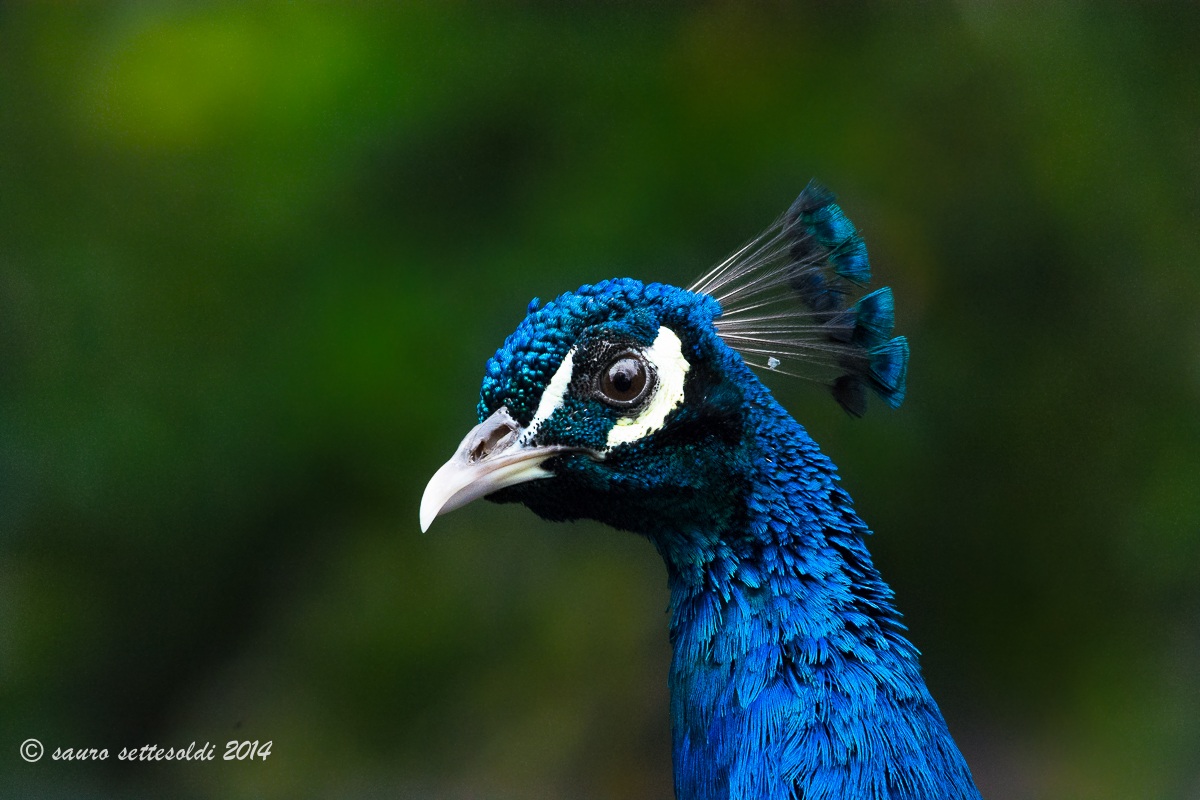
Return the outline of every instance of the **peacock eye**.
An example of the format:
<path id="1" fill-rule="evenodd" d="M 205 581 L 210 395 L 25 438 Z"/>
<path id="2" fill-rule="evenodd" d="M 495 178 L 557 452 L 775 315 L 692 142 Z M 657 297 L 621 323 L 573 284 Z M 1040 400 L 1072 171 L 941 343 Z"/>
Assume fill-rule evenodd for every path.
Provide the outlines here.
<path id="1" fill-rule="evenodd" d="M 653 384 L 653 373 L 648 363 L 638 354 L 625 352 L 612 359 L 599 375 L 598 391 L 602 399 L 611 405 L 619 407 L 629 407 L 634 405 L 646 395 L 648 390 Z"/>

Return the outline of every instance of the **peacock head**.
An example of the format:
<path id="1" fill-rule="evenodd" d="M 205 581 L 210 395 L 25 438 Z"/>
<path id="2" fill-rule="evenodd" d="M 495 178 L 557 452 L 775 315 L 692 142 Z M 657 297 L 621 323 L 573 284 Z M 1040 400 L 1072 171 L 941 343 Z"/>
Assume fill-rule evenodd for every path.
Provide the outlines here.
<path id="1" fill-rule="evenodd" d="M 726 529 L 744 509 L 755 452 L 752 393 L 767 393 L 746 365 L 813 378 L 824 368 L 835 397 L 851 414 L 862 414 L 869 387 L 895 407 L 902 400 L 908 351 L 904 338 L 889 339 L 893 323 L 892 294 L 885 288 L 848 301 L 869 278 L 865 245 L 829 193 L 812 183 L 774 225 L 688 289 L 624 278 L 586 286 L 540 306 L 535 298 L 526 317 L 487 363 L 478 409 L 480 422 L 428 483 L 419 511 L 423 531 L 440 515 L 482 496 L 501 502 L 521 502 L 547 519 L 591 518 L 660 539 Z"/>
<path id="2" fill-rule="evenodd" d="M 434 517 L 483 495 L 501 502 L 521 502 L 546 519 L 595 518 L 621 528 L 648 534 L 715 523 L 738 504 L 729 502 L 745 459 L 744 395 L 737 355 L 722 342 L 713 323 L 721 309 L 713 297 L 662 284 L 620 278 L 580 288 L 540 307 L 533 301 L 527 316 L 487 364 L 478 410 L 480 422 L 463 441 L 456 454 L 431 480 L 421 504 L 421 524 L 426 529 Z"/>

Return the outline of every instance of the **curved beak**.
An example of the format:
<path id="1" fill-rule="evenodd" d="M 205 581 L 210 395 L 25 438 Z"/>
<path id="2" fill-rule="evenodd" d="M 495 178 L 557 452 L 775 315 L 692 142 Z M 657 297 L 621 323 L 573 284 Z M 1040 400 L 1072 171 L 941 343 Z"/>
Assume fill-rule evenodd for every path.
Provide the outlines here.
<path id="1" fill-rule="evenodd" d="M 541 466 L 544 460 L 571 449 L 559 446 L 529 446 L 519 442 L 524 429 L 511 417 L 506 407 L 502 407 L 469 432 L 452 458 L 435 472 L 424 491 L 420 507 L 420 527 L 424 533 L 438 515 L 460 508 L 474 500 L 506 487 L 554 475 Z"/>

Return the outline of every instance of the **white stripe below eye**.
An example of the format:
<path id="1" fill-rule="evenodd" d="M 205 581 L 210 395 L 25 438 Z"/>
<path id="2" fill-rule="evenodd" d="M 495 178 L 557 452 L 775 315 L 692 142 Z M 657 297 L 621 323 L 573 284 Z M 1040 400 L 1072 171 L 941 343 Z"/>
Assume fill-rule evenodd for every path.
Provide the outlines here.
<path id="1" fill-rule="evenodd" d="M 636 441 L 661 428 L 668 414 L 684 401 L 684 381 L 690 366 L 683 354 L 681 341 L 673 331 L 664 326 L 660 328 L 654 343 L 642 354 L 653 365 L 657 374 L 657 381 L 653 395 L 636 416 L 619 418 L 609 433 L 606 443 L 609 448 Z"/>
<path id="2" fill-rule="evenodd" d="M 572 378 L 574 346 L 566 355 L 549 383 L 543 392 L 534 416 L 526 430 L 525 435 L 521 438 L 526 442 L 532 440 L 537 428 L 557 410 L 562 404 L 567 390 Z"/>

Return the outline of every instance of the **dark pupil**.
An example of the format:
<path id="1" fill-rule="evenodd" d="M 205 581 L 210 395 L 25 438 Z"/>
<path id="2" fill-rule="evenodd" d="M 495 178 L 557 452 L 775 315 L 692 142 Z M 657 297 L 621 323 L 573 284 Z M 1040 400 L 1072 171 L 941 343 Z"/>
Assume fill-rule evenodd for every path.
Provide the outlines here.
<path id="1" fill-rule="evenodd" d="M 644 389 L 646 382 L 646 374 L 642 364 L 639 360 L 631 357 L 623 357 L 614 362 L 607 370 L 602 383 L 602 388 L 605 394 L 614 400 L 623 401 L 629 401 L 635 399 Z"/>

